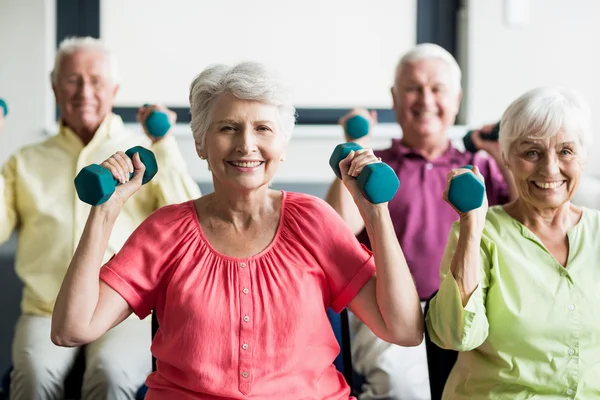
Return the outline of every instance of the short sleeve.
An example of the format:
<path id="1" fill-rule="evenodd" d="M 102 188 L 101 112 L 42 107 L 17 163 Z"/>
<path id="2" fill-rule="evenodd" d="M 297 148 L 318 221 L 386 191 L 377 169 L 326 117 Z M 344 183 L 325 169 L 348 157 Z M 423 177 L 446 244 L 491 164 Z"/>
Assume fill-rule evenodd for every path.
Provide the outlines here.
<path id="1" fill-rule="evenodd" d="M 189 203 L 163 207 L 152 214 L 135 230 L 118 253 L 100 269 L 100 278 L 123 297 L 140 319 L 144 319 L 155 308 L 157 294 L 161 286 L 170 275 L 170 271 L 180 258 L 186 248 L 182 243 L 189 234 L 189 215 L 187 219 L 185 210 Z"/>
<path id="2" fill-rule="evenodd" d="M 325 273 L 327 277 L 331 293 L 330 307 L 336 312 L 341 312 L 376 272 L 372 252 L 359 242 L 338 214 L 322 199 L 307 197 L 299 205 L 299 216 L 295 218 L 299 231 L 303 233 L 303 240 Z"/>
<path id="3" fill-rule="evenodd" d="M 509 188 L 499 167 L 495 161 L 490 155 L 482 151 L 479 151 L 474 155 L 473 164 L 478 166 L 484 178 L 486 187 L 486 193 L 488 200 L 489 206 L 506 204 L 509 199 Z"/>

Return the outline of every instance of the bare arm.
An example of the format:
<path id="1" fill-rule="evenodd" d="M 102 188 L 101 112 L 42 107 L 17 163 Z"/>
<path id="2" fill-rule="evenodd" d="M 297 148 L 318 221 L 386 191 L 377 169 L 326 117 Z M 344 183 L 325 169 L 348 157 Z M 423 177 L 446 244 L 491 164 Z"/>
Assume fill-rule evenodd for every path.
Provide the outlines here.
<path id="1" fill-rule="evenodd" d="M 80 241 L 62 284 L 55 306 L 52 318 L 52 341 L 59 346 L 76 346 L 89 343 L 95 340 L 129 316 L 132 312 L 126 301 L 115 291 L 99 279 L 99 273 L 102 261 L 116 217 L 112 212 L 101 207 L 94 207 L 91 211 Z"/>
<path id="2" fill-rule="evenodd" d="M 387 206 L 371 210 L 366 218 L 366 227 L 372 246 L 377 276 L 372 278 L 349 304 L 350 310 L 360 319 L 379 337 L 385 341 L 403 346 L 416 346 L 422 342 L 424 326 L 420 302 L 413 279 L 395 234 L 394 229 Z"/>
<path id="3" fill-rule="evenodd" d="M 99 273 L 110 235 L 117 217 L 125 201 L 140 187 L 145 168 L 136 154 L 132 163 L 124 153 L 118 153 L 102 164 L 111 171 L 116 179 L 120 176 L 129 176 L 128 172 L 135 166 L 135 172 L 132 180 L 117 187 L 115 193 L 106 203 L 92 208 L 78 246 L 62 284 L 53 312 L 51 338 L 54 343 L 60 346 L 76 346 L 94 341 L 129 316 L 132 311 L 127 302 L 115 291 L 99 279 Z"/>
<path id="4" fill-rule="evenodd" d="M 416 346 L 422 342 L 424 328 L 423 315 L 415 285 L 401 248 L 398 242 L 390 215 L 387 203 L 375 205 L 367 201 L 358 190 L 355 177 L 361 172 L 363 167 L 378 160 L 370 150 L 362 150 L 356 154 L 352 153 L 339 164 L 345 184 L 355 200 L 365 225 L 372 246 L 377 276 L 372 278 L 349 304 L 350 310 L 360 319 L 378 336 L 388 342 L 406 346 Z"/>
<path id="5" fill-rule="evenodd" d="M 341 180 L 336 178 L 333 182 L 328 191 L 324 200 L 331 205 L 333 209 L 337 212 L 355 235 L 357 235 L 362 232 L 365 227 L 364 222 L 350 192 L 345 187 Z"/>
<path id="6" fill-rule="evenodd" d="M 454 253 L 450 267 L 450 270 L 457 284 L 461 296 L 463 308 L 465 306 L 473 293 L 478 286 L 480 281 L 480 245 L 482 233 L 470 224 L 461 222 L 459 236 L 456 249 Z"/>
<path id="7" fill-rule="evenodd" d="M 459 235 L 455 251 L 453 255 L 450 267 L 450 272 L 457 283 L 463 306 L 464 307 L 479 284 L 480 280 L 480 248 L 488 207 L 487 197 L 485 197 L 484 204 L 480 207 L 465 213 L 459 211 L 455 209 L 459 215 L 460 221 L 460 228 Z M 467 170 L 458 168 L 449 172 L 447 185 L 443 197 L 454 209 L 454 207 L 448 200 L 448 193 L 452 178 L 463 173 L 471 173 Z M 478 169 L 475 165 L 473 172 L 481 181 L 485 180 Z"/>

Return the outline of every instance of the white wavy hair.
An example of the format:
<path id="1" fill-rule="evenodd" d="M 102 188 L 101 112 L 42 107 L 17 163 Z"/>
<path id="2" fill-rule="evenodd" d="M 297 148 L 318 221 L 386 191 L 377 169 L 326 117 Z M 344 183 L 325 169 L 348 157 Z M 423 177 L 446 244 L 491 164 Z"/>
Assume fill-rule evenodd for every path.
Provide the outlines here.
<path id="1" fill-rule="evenodd" d="M 275 72 L 267 68 L 262 64 L 254 62 L 244 62 L 231 66 L 220 64 L 214 65 L 207 68 L 194 78 L 190 86 L 189 100 L 190 104 L 191 120 L 190 126 L 195 140 L 201 150 L 205 144 L 205 136 L 211 124 L 211 113 L 213 105 L 218 97 L 224 93 L 229 93 L 242 100 L 253 100 L 276 106 L 279 111 L 279 126 L 287 142 L 291 137 L 296 119 L 296 111 L 290 99 L 290 91 L 280 80 Z"/>
<path id="2" fill-rule="evenodd" d="M 51 80 L 53 84 L 57 83 L 60 72 L 59 69 L 63 58 L 79 51 L 101 52 L 107 59 L 109 77 L 114 84 L 120 84 L 120 77 L 116 57 L 105 45 L 100 39 L 89 37 L 70 37 L 63 40 L 60 44 L 57 51 L 52 72 L 51 73 Z"/>
<path id="3" fill-rule="evenodd" d="M 460 91 L 462 86 L 461 82 L 462 78 L 462 72 L 455 58 L 446 50 L 442 47 L 438 45 L 430 43 L 423 43 L 417 45 L 402 56 L 397 65 L 395 73 L 396 73 L 396 78 L 405 65 L 418 61 L 437 59 L 443 61 L 447 66 L 449 70 L 453 87 L 455 90 Z"/>
<path id="4" fill-rule="evenodd" d="M 512 144 L 515 140 L 525 138 L 550 138 L 561 132 L 575 135 L 581 146 L 583 153 L 587 155 L 587 148 L 593 143 L 593 137 L 591 121 L 591 110 L 585 99 L 576 91 L 560 87 L 539 87 L 526 92 L 510 104 L 504 113 L 500 124 L 499 141 L 505 158 L 507 158 Z"/>

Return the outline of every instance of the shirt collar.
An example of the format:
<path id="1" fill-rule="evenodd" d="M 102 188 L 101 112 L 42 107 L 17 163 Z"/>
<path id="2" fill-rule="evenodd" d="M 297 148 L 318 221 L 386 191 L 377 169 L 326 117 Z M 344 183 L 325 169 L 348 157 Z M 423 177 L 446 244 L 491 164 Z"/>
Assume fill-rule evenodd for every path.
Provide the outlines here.
<path id="1" fill-rule="evenodd" d="M 124 125 L 121 117 L 110 112 L 105 118 L 95 133 L 93 138 L 87 146 L 89 147 L 93 147 L 98 143 L 100 143 L 116 135 L 121 132 Z M 79 137 L 71 128 L 64 124 L 62 117 L 59 122 L 59 136 L 63 137 L 69 144 L 81 150 L 85 147 L 83 143 Z"/>
<path id="2" fill-rule="evenodd" d="M 408 157 L 413 157 L 425 159 L 419 151 L 413 148 L 407 146 L 403 144 L 401 139 L 396 138 L 392 140 L 391 149 L 399 158 Z M 440 156 L 433 160 L 428 160 L 431 162 L 445 162 L 449 160 L 458 159 L 464 158 L 462 153 L 451 144 L 450 140 L 448 140 L 446 149 Z"/>

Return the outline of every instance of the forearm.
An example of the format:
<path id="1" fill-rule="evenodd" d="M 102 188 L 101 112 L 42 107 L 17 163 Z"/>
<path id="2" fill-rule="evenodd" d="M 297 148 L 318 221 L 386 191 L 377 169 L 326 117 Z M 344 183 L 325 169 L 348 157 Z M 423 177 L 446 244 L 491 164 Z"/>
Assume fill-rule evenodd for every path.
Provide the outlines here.
<path id="1" fill-rule="evenodd" d="M 400 246 L 397 239 L 393 224 L 389 215 L 389 210 L 386 205 L 373 207 L 370 211 L 363 211 L 366 229 L 370 239 L 376 266 L 376 298 L 379 310 L 389 334 L 396 338 L 402 337 L 407 338 L 412 342 L 421 343 L 423 332 L 423 316 L 420 302 L 413 279 Z"/>
<path id="2" fill-rule="evenodd" d="M 65 344 L 80 342 L 87 342 L 91 324 L 99 299 L 99 272 L 113 226 L 116 219 L 117 214 L 101 207 L 92 208 L 78 246 L 63 281 L 55 306 L 52 319 L 52 337 L 60 337 Z"/>
<path id="3" fill-rule="evenodd" d="M 326 195 L 325 200 L 341 217 L 354 234 L 357 235 L 364 229 L 365 225 L 360 213 L 350 193 L 346 188 L 341 179 L 335 179 L 329 189 Z"/>
<path id="4" fill-rule="evenodd" d="M 454 254 L 450 266 L 450 271 L 457 283 L 462 302 L 463 307 L 465 306 L 473 293 L 480 283 L 480 244 L 482 234 L 477 232 L 477 229 L 472 228 L 468 223 L 461 223 L 459 236 Z"/>

